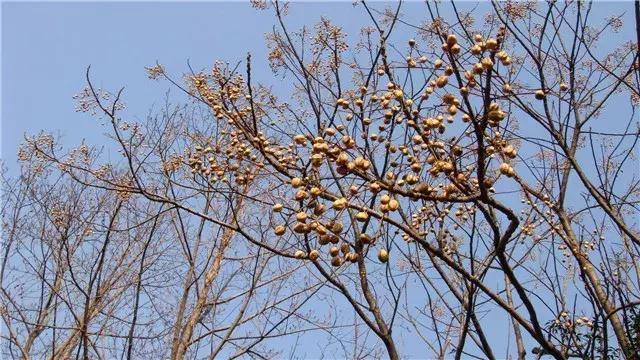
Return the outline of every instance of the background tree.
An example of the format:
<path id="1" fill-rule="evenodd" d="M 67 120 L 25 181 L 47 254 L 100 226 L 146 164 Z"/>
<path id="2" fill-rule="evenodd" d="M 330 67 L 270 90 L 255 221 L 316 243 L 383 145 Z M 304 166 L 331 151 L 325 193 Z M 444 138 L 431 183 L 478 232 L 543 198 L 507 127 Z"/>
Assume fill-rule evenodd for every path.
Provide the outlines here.
<path id="1" fill-rule="evenodd" d="M 131 155 L 141 148 L 152 149 L 152 154 L 145 154 L 147 161 L 157 160 L 157 172 L 149 175 L 155 189 L 201 211 L 196 216 L 168 203 L 149 201 L 133 189 L 127 168 L 95 163 L 100 154 L 84 145 L 65 153 L 52 137 L 44 134 L 27 139 L 19 154 L 22 163 L 20 177 L 5 181 L 4 219 L 6 239 L 2 268 L 3 320 L 7 329 L 5 355 L 12 358 L 128 358 L 238 357 L 243 356 L 266 358 L 276 356 L 281 349 L 262 347 L 263 340 L 297 331 L 298 309 L 318 286 L 318 282 L 309 282 L 307 286 L 288 286 L 296 264 L 282 264 L 270 253 L 238 243 L 238 234 L 232 227 L 247 219 L 243 198 L 234 193 L 201 188 L 188 167 L 182 174 L 171 169 L 171 158 L 164 162 L 158 160 L 176 144 L 193 139 L 176 127 L 172 133 L 154 131 L 175 123 L 178 116 L 185 127 L 192 124 L 182 116 L 196 116 L 187 108 L 181 107 L 149 119 L 144 137 L 133 125 L 131 130 L 136 140 L 129 139 Z M 219 217 L 227 222 L 221 226 L 209 221 L 208 217 Z M 317 326 L 312 317 L 306 320 L 306 328 Z M 284 330 L 278 325 L 284 321 L 290 325 Z M 262 239 L 264 234 L 254 233 L 254 239 Z M 248 190 L 249 180 L 241 189 Z M 151 143 L 163 145 L 154 149 Z"/>
<path id="2" fill-rule="evenodd" d="M 640 4 L 634 2 L 635 23 L 623 24 L 621 15 L 595 14 L 592 3 L 494 2 L 486 15 L 470 5 L 425 3 L 426 22 L 412 25 L 402 14 L 402 2 L 389 7 L 359 3 L 371 23 L 354 42 L 328 19 L 296 31 L 287 28 L 287 4 L 255 2 L 253 6 L 274 12 L 277 27 L 267 37 L 270 66 L 291 85 L 284 97 L 252 80 L 252 57 L 235 65 L 218 62 L 209 70 L 188 72 L 184 81 L 174 79 L 159 63 L 147 69 L 151 78 L 164 79 L 187 95 L 192 104 L 164 110 L 163 118 L 133 125 L 120 118 L 120 93 L 112 97 L 95 89 L 90 80 L 78 99 L 81 111 L 94 111 L 106 119 L 125 162 L 108 169 L 61 156 L 50 144 L 30 141 L 28 150 L 78 183 L 141 202 L 132 216 L 147 212 L 175 234 L 174 242 L 147 242 L 185 258 L 179 268 L 160 272 L 162 281 L 173 283 L 175 305 L 167 314 L 148 310 L 135 313 L 175 320 L 157 346 L 174 358 L 216 356 L 223 345 L 234 349 L 229 354 L 261 357 L 285 342 L 266 342 L 274 336 L 321 332 L 334 341 L 344 357 L 403 357 L 403 336 L 420 343 L 429 357 L 502 357 L 505 352 L 494 328 L 496 317 L 505 316 L 511 323 L 508 342 L 522 359 L 529 353 L 557 358 L 638 357 L 639 256 L 637 146 L 639 130 L 636 113 L 640 99 L 640 52 L 637 38 L 614 44 L 601 42 L 625 26 L 634 27 L 640 39 Z M 225 325 L 200 323 L 225 300 L 212 289 L 249 289 L 236 296 L 235 320 Z M 87 323 L 94 316 L 90 310 L 79 323 L 78 344 L 63 345 L 89 356 Z M 23 342 L 10 332 L 9 341 L 24 350 Z M 144 338 L 136 339 L 141 352 L 151 348 Z M 120 213 L 121 200 L 113 200 L 112 213 Z M 306 303 L 314 310 L 309 314 L 299 315 Z M 86 302 L 91 305 L 91 274 Z M 138 283 L 142 283 L 143 265 L 139 265 Z M 22 322 L 7 317 L 7 326 Z M 345 304 L 353 316 L 342 316 Z M 134 335 L 125 342 L 131 350 Z M 262 340 L 264 352 L 255 349 Z"/>

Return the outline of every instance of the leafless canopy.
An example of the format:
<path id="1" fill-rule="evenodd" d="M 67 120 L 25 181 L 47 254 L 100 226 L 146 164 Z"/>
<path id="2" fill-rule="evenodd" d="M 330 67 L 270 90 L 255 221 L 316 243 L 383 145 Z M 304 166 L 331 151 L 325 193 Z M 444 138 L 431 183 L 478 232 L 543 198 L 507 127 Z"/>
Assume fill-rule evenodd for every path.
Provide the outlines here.
<path id="1" fill-rule="evenodd" d="M 612 7 L 584 2 L 527 2 L 392 4 L 355 3 L 369 24 L 357 34 L 349 34 L 326 18 L 297 30 L 288 27 L 288 11 L 303 4 L 253 1 L 254 7 L 274 13 L 274 31 L 266 35 L 269 59 L 246 58 L 231 65 L 218 61 L 209 69 L 172 76 L 159 63 L 147 69 L 150 78 L 165 81 L 188 97 L 184 104 L 168 104 L 139 123 L 121 118 L 123 92 L 111 94 L 93 86 L 87 69 L 87 87 L 77 97 L 78 109 L 106 119 L 111 143 L 124 160 L 107 163 L 95 147 L 83 144 L 69 151 L 46 133 L 31 137 L 20 147 L 20 176 L 5 179 L 3 213 L 4 240 L 1 282 L 3 355 L 9 358 L 276 358 L 284 356 L 306 358 L 604 358 L 639 359 L 640 346 L 640 247 L 638 154 L 640 90 L 640 3 Z M 283 90 L 254 82 L 252 65 L 267 61 Z M 426 16 L 418 22 L 404 12 L 419 8 Z"/>

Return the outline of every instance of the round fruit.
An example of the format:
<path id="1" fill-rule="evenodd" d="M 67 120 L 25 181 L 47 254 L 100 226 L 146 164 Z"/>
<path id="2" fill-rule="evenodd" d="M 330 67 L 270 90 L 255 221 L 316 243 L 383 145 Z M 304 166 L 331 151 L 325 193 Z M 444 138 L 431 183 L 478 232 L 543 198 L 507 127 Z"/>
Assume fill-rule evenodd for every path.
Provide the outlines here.
<path id="1" fill-rule="evenodd" d="M 378 258 L 382 263 L 386 263 L 389 259 L 389 255 L 387 250 L 381 248 L 378 254 Z"/>
<path id="2" fill-rule="evenodd" d="M 334 246 L 329 250 L 329 254 L 333 257 L 335 257 L 339 255 L 340 249 L 338 247 Z"/>
<path id="3" fill-rule="evenodd" d="M 282 236 L 286 231 L 286 229 L 284 225 L 279 225 L 275 227 L 274 231 L 275 235 L 280 236 Z"/>
<path id="4" fill-rule="evenodd" d="M 356 220 L 362 222 L 366 221 L 368 219 L 369 215 L 365 212 L 358 212 L 356 215 Z"/>
<path id="5" fill-rule="evenodd" d="M 296 188 L 302 185 L 302 179 L 298 178 L 299 177 L 295 177 L 291 179 L 291 185 L 295 188 Z"/>
<path id="6" fill-rule="evenodd" d="M 335 267 L 338 267 L 342 265 L 342 259 L 339 257 L 334 257 L 331 262 L 331 265 Z"/>
<path id="7" fill-rule="evenodd" d="M 347 199 L 345 198 L 337 198 L 333 203 L 334 210 L 335 209 L 340 210 L 346 208 L 347 204 Z"/>

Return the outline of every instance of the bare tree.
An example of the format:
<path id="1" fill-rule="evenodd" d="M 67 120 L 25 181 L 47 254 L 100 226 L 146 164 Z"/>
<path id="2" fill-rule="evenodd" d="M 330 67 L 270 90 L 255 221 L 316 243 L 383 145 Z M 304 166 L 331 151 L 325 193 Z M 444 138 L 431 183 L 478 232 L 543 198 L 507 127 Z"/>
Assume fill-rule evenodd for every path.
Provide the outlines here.
<path id="1" fill-rule="evenodd" d="M 110 95 L 94 87 L 87 71 L 87 87 L 78 98 L 80 111 L 93 111 L 105 119 L 124 162 L 106 167 L 59 154 L 51 141 L 29 140 L 29 153 L 41 163 L 58 167 L 69 187 L 104 193 L 95 204 L 65 198 L 54 203 L 81 203 L 74 221 L 103 221 L 98 241 L 64 249 L 65 260 L 29 252 L 31 273 L 46 291 L 36 290 L 38 307 L 19 303 L 9 290 L 17 280 L 5 272 L 7 255 L 25 247 L 26 232 L 47 225 L 23 226 L 20 211 L 36 211 L 54 190 L 35 203 L 30 175 L 23 176 L 4 211 L 7 237 L 2 282 L 8 355 L 22 357 L 37 353 L 30 344 L 47 328 L 47 342 L 57 346 L 48 354 L 101 354 L 105 341 L 111 341 L 110 350 L 131 356 L 210 357 L 274 357 L 299 334 L 325 334 L 325 357 L 455 357 L 528 357 L 637 359 L 640 352 L 640 308 L 637 144 L 640 131 L 636 114 L 640 101 L 640 3 L 624 4 L 635 18 L 586 2 L 494 2 L 490 4 L 427 3 L 419 6 L 427 16 L 421 23 L 402 11 L 419 5 L 357 3 L 370 22 L 351 43 L 340 27 L 324 17 L 312 27 L 293 30 L 287 26 L 288 3 L 256 1 L 253 6 L 274 12 L 275 30 L 267 36 L 270 68 L 291 85 L 283 101 L 265 84 L 254 83 L 251 57 L 234 65 L 218 62 L 209 70 L 187 72 L 184 81 L 174 79 L 159 63 L 147 69 L 151 78 L 164 79 L 188 97 L 189 105 L 166 108 L 143 124 L 126 123 L 120 116 L 122 94 Z M 113 322 L 128 333 L 120 341 L 108 338 Z M 638 38 L 625 38 L 620 30 L 629 27 Z M 122 307 L 112 307 L 117 299 L 135 299 Z M 508 321 L 508 329 L 496 330 L 498 321 Z"/>
<path id="2" fill-rule="evenodd" d="M 246 212 L 244 201 L 236 192 L 202 188 L 190 169 L 181 174 L 172 170 L 176 157 L 170 153 L 173 144 L 198 135 L 182 133 L 177 127 L 171 134 L 158 131 L 177 124 L 174 120 L 185 115 L 196 117 L 182 106 L 149 119 L 144 136 L 137 134 L 139 143 L 128 142 L 127 152 L 136 147 L 152 149 L 153 156 L 146 154 L 145 166 L 154 166 L 152 188 L 172 200 L 150 201 L 132 186 L 127 165 L 100 163 L 101 155 L 94 149 L 83 145 L 66 153 L 51 136 L 44 134 L 26 139 L 19 153 L 22 164 L 20 177 L 6 180 L 3 212 L 6 236 L 2 272 L 3 319 L 7 330 L 5 355 L 20 358 L 173 358 L 246 356 L 262 358 L 275 356 L 281 349 L 262 346 L 263 340 L 288 334 L 275 324 L 286 321 L 292 324 L 298 321 L 298 309 L 321 284 L 316 281 L 304 286 L 288 286 L 296 264 L 282 264 L 274 254 L 250 247 L 240 241 L 234 228 L 253 219 Z M 251 236 L 254 241 L 262 241 L 265 235 L 256 228 Z M 189 204 L 189 212 L 171 203 Z M 252 183 L 248 179 L 240 189 L 247 191 Z M 161 133 L 170 142 L 158 142 Z M 312 327 L 317 327 L 312 318 L 308 320 Z M 149 146 L 160 143 L 162 148 Z"/>

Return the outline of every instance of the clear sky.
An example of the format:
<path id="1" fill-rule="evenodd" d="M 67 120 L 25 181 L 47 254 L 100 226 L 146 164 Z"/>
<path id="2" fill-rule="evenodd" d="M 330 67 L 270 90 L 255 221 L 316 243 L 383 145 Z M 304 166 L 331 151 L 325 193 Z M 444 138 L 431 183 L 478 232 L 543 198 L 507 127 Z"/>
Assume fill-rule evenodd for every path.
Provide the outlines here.
<path id="1" fill-rule="evenodd" d="M 208 68 L 217 58 L 232 62 L 244 60 L 248 50 L 253 54 L 256 80 L 273 80 L 266 59 L 264 36 L 275 25 L 272 13 L 256 10 L 247 3 L 230 2 L 154 3 L 86 3 L 72 2 L 61 3 L 3 2 L 2 8 L 2 157 L 9 165 L 15 160 L 15 149 L 22 141 L 24 134 L 44 130 L 62 134 L 71 145 L 85 138 L 90 142 L 102 140 L 101 129 L 89 115 L 75 112 L 72 96 L 80 91 L 85 84 L 85 68 L 92 64 L 92 77 L 96 85 L 112 91 L 125 86 L 125 99 L 129 116 L 143 117 L 154 104 L 161 104 L 168 87 L 167 82 L 156 82 L 148 80 L 144 67 L 159 61 L 174 75 L 187 70 L 187 61 L 196 69 Z M 316 23 L 321 15 L 328 16 L 337 23 L 344 25 L 349 33 L 354 34 L 367 18 L 361 17 L 362 8 L 354 8 L 351 2 L 326 2 L 294 7 L 289 18 L 292 27 Z"/>
<path id="2" fill-rule="evenodd" d="M 268 66 L 264 36 L 275 24 L 272 12 L 255 10 L 246 3 L 231 2 L 151 3 L 82 3 L 76 2 L 58 3 L 2 2 L 2 94 L 1 111 L 2 129 L 1 144 L 2 158 L 10 169 L 15 166 L 16 148 L 22 142 L 24 134 L 34 134 L 41 130 L 61 134 L 69 146 L 77 144 L 84 139 L 93 144 L 105 143 L 104 132 L 98 121 L 88 114 L 75 112 L 73 96 L 85 86 L 85 68 L 91 64 L 93 83 L 108 90 L 115 90 L 125 86 L 126 117 L 143 118 L 153 105 L 161 105 L 169 85 L 165 82 L 155 82 L 148 79 L 144 67 L 159 61 L 171 73 L 177 75 L 187 70 L 187 60 L 195 70 L 209 68 L 218 59 L 234 62 L 245 60 L 247 50 L 253 54 L 255 81 L 278 85 Z M 288 19 L 292 30 L 304 24 L 315 24 L 323 14 L 344 27 L 346 33 L 355 38 L 361 26 L 368 23 L 363 8 L 353 6 L 351 1 L 295 4 Z M 414 2 L 403 12 L 411 17 L 422 18 L 426 10 L 421 2 Z M 504 335 L 509 324 L 505 322 L 495 326 L 493 335 L 497 338 Z M 632 6 L 620 6 L 622 11 L 632 12 Z M 409 343 L 411 339 L 398 339 Z"/>
<path id="3" fill-rule="evenodd" d="M 15 159 L 15 150 L 25 134 L 44 130 L 55 133 L 59 131 L 70 144 L 76 144 L 85 137 L 89 142 L 104 141 L 101 129 L 89 115 L 74 112 L 73 95 L 79 92 L 85 84 L 85 68 L 92 64 L 92 77 L 96 85 L 114 91 L 125 86 L 126 116 L 144 117 L 153 104 L 161 104 L 169 87 L 166 82 L 156 82 L 148 80 L 144 67 L 159 61 L 174 75 L 187 71 L 187 60 L 195 70 L 207 68 L 219 59 L 235 63 L 244 60 L 248 51 L 252 53 L 255 80 L 279 86 L 268 67 L 264 36 L 275 24 L 272 12 L 255 10 L 247 2 L 197 2 L 181 3 L 159 2 L 2 2 L 2 94 L 1 111 L 2 129 L 1 144 L 2 158 L 10 165 Z M 362 7 L 354 7 L 351 1 L 325 1 L 313 3 L 295 3 L 287 19 L 290 29 L 296 29 L 303 25 L 315 24 L 322 15 L 342 26 L 352 40 L 358 36 L 360 27 L 369 23 Z M 427 15 L 423 2 L 410 2 L 403 7 L 405 17 L 419 22 Z M 630 21 L 633 13 L 632 2 L 618 2 L 620 13 L 626 12 Z M 629 39 L 633 26 L 625 26 L 619 37 Z M 612 2 L 594 7 L 610 13 Z M 486 3 L 474 8 L 479 14 L 487 11 Z M 477 6 L 469 1 L 462 5 Z"/>
<path id="4" fill-rule="evenodd" d="M 83 138 L 99 141 L 101 129 L 88 115 L 74 112 L 74 102 L 72 98 L 85 84 L 84 73 L 87 66 L 91 63 L 93 77 L 97 85 L 112 90 L 125 86 L 128 114 L 143 116 L 154 102 L 161 101 L 168 85 L 147 80 L 144 67 L 158 60 L 177 73 L 185 70 L 188 59 L 195 68 L 206 67 L 215 59 L 241 60 L 246 50 L 251 49 L 259 56 L 264 56 L 263 34 L 271 27 L 267 14 L 256 11 L 246 4 L 216 3 L 196 3 L 184 4 L 162 3 L 2 3 L 2 157 L 11 164 L 17 145 L 21 142 L 24 133 L 33 133 L 42 129 L 55 132 L 60 131 L 69 143 L 76 143 Z"/>

